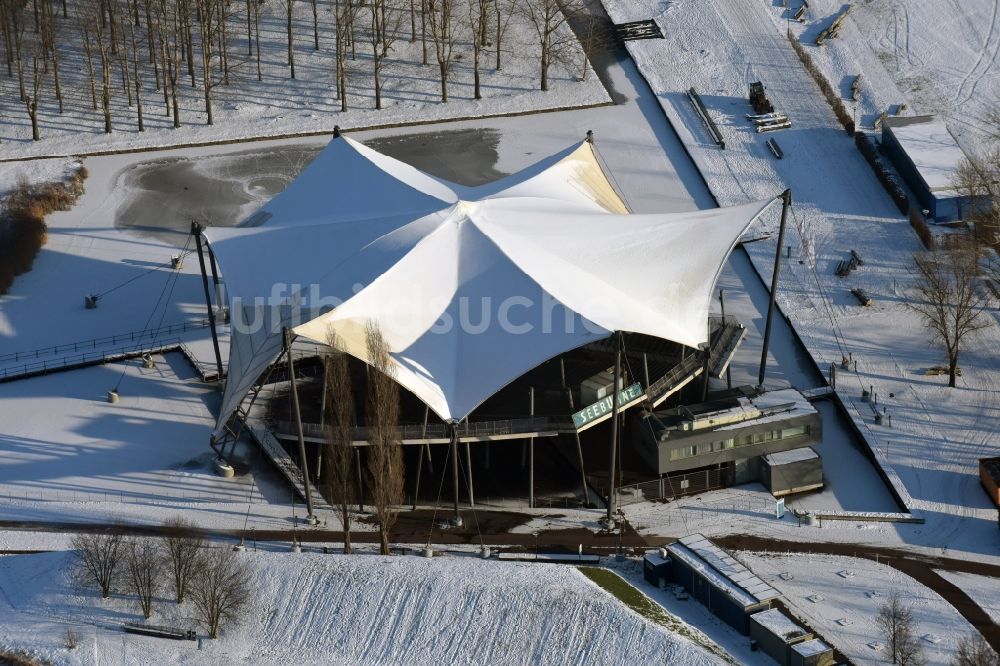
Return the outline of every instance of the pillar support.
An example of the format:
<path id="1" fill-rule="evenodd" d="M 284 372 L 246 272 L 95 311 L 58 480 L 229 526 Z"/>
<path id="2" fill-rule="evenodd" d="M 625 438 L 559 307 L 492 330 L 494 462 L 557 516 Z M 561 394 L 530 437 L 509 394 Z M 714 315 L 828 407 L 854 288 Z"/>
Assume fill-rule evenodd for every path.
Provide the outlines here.
<path id="1" fill-rule="evenodd" d="M 309 467 L 304 440 L 304 436 L 299 403 L 292 351 L 292 331 L 286 327 L 283 331 L 285 348 L 286 350 L 291 392 L 297 430 L 300 466 L 303 477 L 304 491 L 308 513 L 307 522 L 314 525 L 318 523 L 314 511 L 309 472 Z"/>
<path id="2" fill-rule="evenodd" d="M 609 459 L 607 511 L 606 518 L 609 525 L 613 523 L 616 508 L 615 493 L 615 475 L 617 459 L 619 419 L 619 394 L 621 390 L 621 369 L 622 341 L 621 332 L 615 331 L 616 344 L 612 404 L 612 432 Z"/>
<path id="3" fill-rule="evenodd" d="M 195 238 L 196 245 L 203 285 L 204 292 L 208 314 L 213 345 L 216 361 L 219 382 L 223 379 L 224 374 L 216 326 L 216 320 L 215 313 L 209 290 L 204 253 L 201 236 L 202 236 L 203 227 L 197 222 L 192 222 L 191 231 Z"/>
<path id="4" fill-rule="evenodd" d="M 781 256 L 787 217 L 791 204 L 791 189 L 786 189 L 782 195 L 782 207 L 774 263 L 764 335 L 761 359 L 758 378 L 758 385 L 762 387 L 764 382 L 767 357 L 769 346 L 772 321 L 781 262 Z"/>

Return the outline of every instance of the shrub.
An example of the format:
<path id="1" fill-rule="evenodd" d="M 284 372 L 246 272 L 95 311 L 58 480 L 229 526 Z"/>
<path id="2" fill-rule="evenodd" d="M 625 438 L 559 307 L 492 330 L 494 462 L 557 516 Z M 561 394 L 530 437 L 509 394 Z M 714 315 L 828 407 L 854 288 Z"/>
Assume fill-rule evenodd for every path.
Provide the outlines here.
<path id="1" fill-rule="evenodd" d="M 83 182 L 87 175 L 86 167 L 81 166 L 67 181 L 45 183 L 32 187 L 24 177 L 20 178 L 14 189 L 4 199 L 0 208 L 0 295 L 5 294 L 13 283 L 14 278 L 30 269 L 36 256 L 47 239 L 47 230 L 44 219 L 51 212 L 69 210 L 84 190 Z"/>
<path id="2" fill-rule="evenodd" d="M 935 245 L 934 238 L 921 212 L 914 207 L 909 207 L 909 220 L 917 235 L 927 250 L 935 250 Z"/>
<path id="3" fill-rule="evenodd" d="M 834 91 L 830 84 L 814 62 L 806 50 L 792 33 L 788 31 L 787 36 L 794 50 L 806 69 L 815 81 L 826 98 L 838 121 L 849 135 L 855 135 L 855 126 L 853 118 L 840 96 Z"/>
<path id="4" fill-rule="evenodd" d="M 80 635 L 76 630 L 70 627 L 67 627 L 64 633 L 64 644 L 67 649 L 72 650 L 78 646 L 80 642 Z"/>
<path id="5" fill-rule="evenodd" d="M 892 199 L 901 213 L 906 214 L 910 208 L 909 201 L 906 192 L 894 174 L 885 163 L 879 154 L 873 142 L 865 132 L 857 131 L 854 136 L 856 146 L 871 167 L 878 179 Z"/>

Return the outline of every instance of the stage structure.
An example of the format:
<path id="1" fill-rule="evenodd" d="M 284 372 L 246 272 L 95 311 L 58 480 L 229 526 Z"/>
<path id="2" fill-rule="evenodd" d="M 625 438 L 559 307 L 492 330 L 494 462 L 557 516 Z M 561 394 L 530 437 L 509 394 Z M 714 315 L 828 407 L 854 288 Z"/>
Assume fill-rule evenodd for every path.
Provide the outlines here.
<path id="1" fill-rule="evenodd" d="M 338 133 L 293 183 L 239 227 L 212 227 L 202 231 L 222 272 L 229 302 L 232 331 L 227 379 L 213 443 L 218 452 L 237 429 L 243 402 L 263 373 L 298 336 L 324 344 L 334 332 L 347 353 L 366 362 L 365 331 L 369 321 L 378 326 L 390 347 L 396 380 L 451 426 L 452 461 L 457 471 L 456 425 L 481 403 L 525 372 L 556 356 L 623 331 L 644 334 L 696 348 L 708 343 L 708 317 L 715 283 L 729 255 L 745 231 L 776 198 L 727 208 L 668 214 L 632 214 L 603 167 L 590 132 L 587 139 L 499 181 L 472 188 L 444 182 Z"/>

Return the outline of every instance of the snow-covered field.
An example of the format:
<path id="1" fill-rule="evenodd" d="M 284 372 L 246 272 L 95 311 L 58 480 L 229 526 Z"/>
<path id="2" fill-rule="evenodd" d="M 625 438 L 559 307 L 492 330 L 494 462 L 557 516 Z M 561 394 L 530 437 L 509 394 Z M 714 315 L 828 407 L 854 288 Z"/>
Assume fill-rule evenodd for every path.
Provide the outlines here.
<path id="1" fill-rule="evenodd" d="M 433 43 L 428 43 L 429 65 L 423 65 L 418 19 L 416 41 L 411 43 L 409 11 L 390 12 L 403 20 L 383 69 L 383 108 L 376 111 L 367 8 L 359 14 L 357 57 L 348 62 L 348 112 L 342 112 L 335 88 L 334 1 L 318 2 L 320 49 L 314 50 L 311 3 L 294 3 L 295 79 L 290 78 L 287 62 L 285 3 L 268 3 L 261 6 L 262 81 L 257 80 L 256 57 L 247 55 L 245 4 L 235 2 L 230 9 L 229 85 L 217 82 L 212 93 L 214 125 L 207 125 L 199 62 L 195 87 L 184 72 L 178 84 L 181 128 L 173 129 L 173 120 L 165 115 L 164 93 L 154 90 L 154 71 L 148 63 L 143 67 L 143 103 L 145 132 L 138 131 L 135 105 L 130 107 L 119 83 L 118 63 L 113 64 L 111 93 L 114 132 L 105 135 L 102 110 L 93 110 L 85 57 L 75 17 L 65 20 L 57 17 L 65 114 L 59 115 L 50 76 L 44 76 L 39 114 L 41 141 L 32 142 L 30 119 L 17 95 L 18 77 L 0 77 L 1 159 L 65 155 L 328 132 L 337 124 L 347 129 L 538 111 L 608 103 L 610 97 L 592 71 L 582 82 L 583 54 L 578 47 L 567 64 L 553 63 L 549 91 L 539 90 L 538 54 L 540 49 L 533 25 L 519 11 L 510 20 L 502 46 L 502 70 L 495 71 L 495 48 L 484 49 L 481 68 L 483 100 L 473 99 L 472 49 L 468 42 L 466 20 L 459 16 L 453 28 L 459 32 L 449 79 L 449 102 L 441 104 L 439 73 Z M 563 24 L 555 38 L 567 38 L 570 29 Z M 26 34 L 25 52 L 31 53 L 30 30 Z M 139 33 L 140 50 L 146 39 Z"/>
<path id="2" fill-rule="evenodd" d="M 849 78 L 863 73 L 862 98 L 859 107 L 859 121 L 869 127 L 879 113 L 904 102 L 909 106 L 908 115 L 933 114 L 943 116 L 954 136 L 966 151 L 979 151 L 985 139 L 998 136 L 1000 116 L 992 115 L 1000 112 L 1000 15 L 996 3 L 943 0 L 932 2 L 909 2 L 905 0 L 871 0 L 854 4 L 840 37 L 829 41 L 821 48 L 810 48 L 810 52 L 833 85 L 849 98 Z M 805 45 L 813 43 L 816 34 L 844 4 L 838 0 L 817 0 L 810 3 L 806 24 L 790 23 Z M 772 12 L 778 16 L 782 10 L 776 6 Z"/>
<path id="3" fill-rule="evenodd" d="M 122 634 L 117 625 L 142 618 L 128 595 L 116 595 L 104 603 L 94 591 L 80 589 L 67 575 L 71 552 L 0 557 L 0 646 L 23 650 L 54 663 L 161 663 L 512 664 L 585 664 L 668 663 L 682 666 L 721 663 L 719 659 L 691 641 L 635 614 L 571 567 L 486 561 L 471 557 L 424 558 L 247 552 L 242 555 L 250 564 L 254 594 L 243 623 L 223 629 L 219 640 L 173 641 Z M 190 604 L 179 606 L 158 597 L 150 623 L 196 628 Z M 71 626 L 81 635 L 81 644 L 73 652 L 63 648 L 63 634 Z"/>
<path id="4" fill-rule="evenodd" d="M 899 592 L 901 601 L 912 608 L 916 635 L 921 638 L 921 644 L 928 664 L 950 665 L 957 640 L 975 630 L 947 601 L 911 578 L 888 566 L 862 559 L 819 555 L 789 555 L 739 553 L 738 557 L 757 574 L 781 592 L 791 609 L 856 664 L 877 664 L 886 662 L 884 651 L 885 638 L 880 635 L 875 620 L 879 606 L 894 591 Z"/>

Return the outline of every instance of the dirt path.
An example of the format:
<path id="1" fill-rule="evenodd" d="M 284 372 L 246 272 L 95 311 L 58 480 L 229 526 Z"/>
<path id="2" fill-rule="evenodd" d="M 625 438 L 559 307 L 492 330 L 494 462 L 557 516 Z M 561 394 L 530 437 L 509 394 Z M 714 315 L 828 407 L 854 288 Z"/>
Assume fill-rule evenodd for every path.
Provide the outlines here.
<path id="1" fill-rule="evenodd" d="M 960 588 L 938 574 L 936 569 L 1000 578 L 1000 566 L 971 561 L 913 553 L 893 548 L 871 546 L 864 544 L 850 544 L 821 542 L 803 543 L 746 535 L 734 535 L 714 539 L 721 547 L 731 550 L 742 550 L 764 552 L 810 553 L 862 558 L 890 566 L 911 577 L 941 596 L 978 630 L 994 649 L 1000 653 L 1000 626 L 995 625 L 987 613 L 981 608 Z"/>

